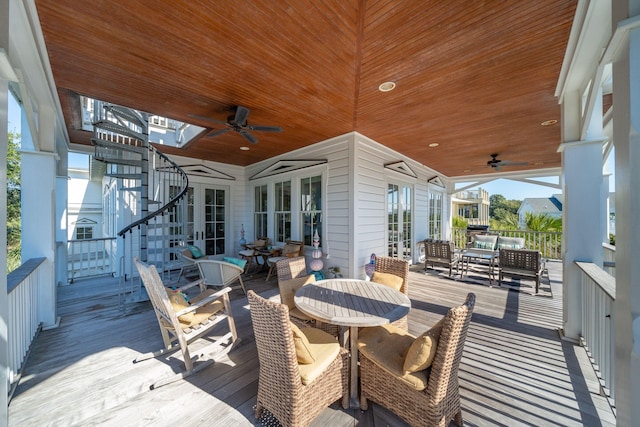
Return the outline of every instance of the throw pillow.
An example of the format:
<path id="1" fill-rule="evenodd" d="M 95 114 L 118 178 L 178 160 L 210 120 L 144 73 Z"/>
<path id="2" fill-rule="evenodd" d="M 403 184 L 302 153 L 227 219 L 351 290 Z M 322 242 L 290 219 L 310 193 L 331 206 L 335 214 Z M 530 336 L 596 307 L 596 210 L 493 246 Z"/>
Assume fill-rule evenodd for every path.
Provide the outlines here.
<path id="1" fill-rule="evenodd" d="M 235 258 L 229 257 L 223 257 L 223 261 L 233 264 L 237 265 L 243 269 L 244 269 L 247 262 L 246 260 L 242 259 Z"/>
<path id="2" fill-rule="evenodd" d="M 403 278 L 390 273 L 385 273 L 376 271 L 371 278 L 371 281 L 385 285 L 399 291 L 402 288 Z"/>
<path id="3" fill-rule="evenodd" d="M 315 362 L 315 358 L 311 351 L 310 347 L 310 343 L 308 339 L 301 329 L 294 324 L 290 322 L 291 330 L 293 334 L 294 341 L 297 359 L 298 363 L 303 364 L 310 364 Z"/>
<path id="4" fill-rule="evenodd" d="M 406 374 L 421 371 L 431 366 L 437 350 L 438 340 L 443 327 L 444 317 L 430 329 L 415 339 L 408 351 L 404 361 L 403 370 Z"/>
<path id="5" fill-rule="evenodd" d="M 193 245 L 189 245 L 188 248 L 192 255 L 195 260 L 204 256 L 204 253 L 198 247 Z"/>
<path id="6" fill-rule="evenodd" d="M 183 293 L 177 290 L 167 289 L 166 291 L 173 309 L 176 313 L 184 309 L 189 307 L 189 304 L 185 297 Z M 179 316 L 179 320 L 185 323 L 189 323 L 193 320 L 194 312 L 191 312 L 186 314 Z"/>

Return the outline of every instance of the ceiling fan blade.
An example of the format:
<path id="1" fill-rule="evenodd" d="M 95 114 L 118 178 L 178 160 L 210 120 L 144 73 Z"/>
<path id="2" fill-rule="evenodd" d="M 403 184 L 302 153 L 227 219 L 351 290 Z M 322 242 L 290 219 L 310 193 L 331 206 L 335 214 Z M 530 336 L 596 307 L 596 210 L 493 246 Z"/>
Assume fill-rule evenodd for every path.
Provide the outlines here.
<path id="1" fill-rule="evenodd" d="M 254 144 L 258 142 L 257 138 L 247 131 L 245 130 L 243 130 L 239 132 L 241 135 L 251 143 Z"/>
<path id="2" fill-rule="evenodd" d="M 218 131 L 213 131 L 207 134 L 206 137 L 212 137 L 217 136 L 223 134 L 232 130 L 232 128 L 228 127 L 228 128 L 217 130 Z"/>
<path id="3" fill-rule="evenodd" d="M 249 114 L 249 109 L 246 108 L 241 106 L 237 106 L 234 120 L 237 125 L 241 126 L 245 126 L 247 123 L 247 118 Z"/>
<path id="4" fill-rule="evenodd" d="M 212 122 L 217 124 L 228 125 L 227 122 L 221 121 L 210 117 L 193 114 L 189 114 L 188 116 L 192 118 L 194 118 L 207 121 Z"/>
<path id="5" fill-rule="evenodd" d="M 522 166 L 530 164 L 527 162 L 513 162 L 508 160 L 504 160 L 501 164 L 503 166 Z"/>
<path id="6" fill-rule="evenodd" d="M 255 131 L 270 132 L 282 132 L 282 128 L 277 126 L 267 126 L 253 125 L 249 125 L 251 126 L 247 126 L 247 129 Z"/>

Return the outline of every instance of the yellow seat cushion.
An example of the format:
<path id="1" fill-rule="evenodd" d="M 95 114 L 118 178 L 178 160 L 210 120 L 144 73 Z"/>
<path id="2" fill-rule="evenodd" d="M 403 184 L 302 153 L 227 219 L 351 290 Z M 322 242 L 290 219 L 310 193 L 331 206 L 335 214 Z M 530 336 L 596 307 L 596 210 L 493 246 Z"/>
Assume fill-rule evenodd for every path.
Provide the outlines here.
<path id="1" fill-rule="evenodd" d="M 403 369 L 404 373 L 410 373 L 423 370 L 431 366 L 436 353 L 438 341 L 443 325 L 444 319 L 442 319 L 431 328 L 415 339 L 408 351 L 405 359 Z"/>
<path id="2" fill-rule="evenodd" d="M 314 356 L 315 360 L 312 364 L 298 364 L 301 381 L 304 385 L 309 384 L 319 377 L 335 359 L 338 355 L 340 351 L 340 346 L 335 337 L 317 328 L 302 328 L 300 329 L 307 338 L 310 346 L 310 349 Z"/>
<path id="3" fill-rule="evenodd" d="M 390 273 L 378 272 L 376 271 L 371 278 L 371 281 L 385 285 L 399 291 L 402 288 L 403 278 L 396 275 Z"/>
<path id="4" fill-rule="evenodd" d="M 173 309 L 176 313 L 190 306 L 185 297 L 183 293 L 179 291 L 170 289 L 166 289 L 169 300 Z M 188 324 L 192 322 L 194 316 L 193 312 L 192 312 L 179 316 L 178 320 L 182 323 Z"/>
<path id="5" fill-rule="evenodd" d="M 362 355 L 366 357 L 374 363 L 413 389 L 420 391 L 425 389 L 427 385 L 427 375 L 426 371 L 421 371 L 406 373 L 404 371 L 404 364 L 408 350 L 414 342 L 415 338 L 407 332 L 400 328 L 390 325 L 386 325 L 381 327 L 363 328 L 359 334 L 358 344 L 358 348 Z"/>
<path id="6" fill-rule="evenodd" d="M 224 305 L 222 301 L 216 300 L 191 312 L 179 316 L 178 319 L 183 328 L 189 328 L 205 322 L 212 316 L 224 309 Z M 167 292 L 173 308 L 175 312 L 191 307 L 181 292 L 167 289 Z M 206 290 L 197 296 L 191 299 L 191 304 L 196 304 L 216 291 L 212 290 Z"/>
<path id="7" fill-rule="evenodd" d="M 310 283 L 314 283 L 316 280 L 314 275 L 309 275 L 309 276 L 279 281 L 278 285 L 281 299 L 281 303 L 287 305 L 289 308 L 291 310 L 296 308 L 294 298 L 296 291 L 303 286 Z"/>

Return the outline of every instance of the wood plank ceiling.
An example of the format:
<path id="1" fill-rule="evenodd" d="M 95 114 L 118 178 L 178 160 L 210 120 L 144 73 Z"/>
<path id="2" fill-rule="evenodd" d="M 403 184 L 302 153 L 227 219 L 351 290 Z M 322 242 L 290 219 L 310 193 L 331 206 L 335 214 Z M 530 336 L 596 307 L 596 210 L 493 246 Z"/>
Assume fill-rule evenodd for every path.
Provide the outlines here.
<path id="1" fill-rule="evenodd" d="M 235 132 L 197 140 L 183 150 L 163 146 L 165 152 L 243 166 L 355 130 L 450 177 L 495 172 L 486 165 L 491 153 L 500 153 L 500 158 L 528 164 L 502 170 L 526 170 L 560 166 L 560 126 L 540 126 L 543 121 L 560 119 L 560 109 L 554 93 L 577 1 L 573 0 L 446 1 L 298 0 L 271 2 L 234 1 L 152 0 L 142 2 L 114 1 L 36 0 L 42 30 L 72 144 L 88 144 L 90 135 L 80 129 L 78 94 L 84 95 L 209 128 L 212 123 L 189 116 L 200 115 L 225 120 L 234 105 L 250 108 L 249 123 L 282 126 L 283 133 L 254 133 L 260 140 L 247 151 L 238 149 L 247 142 Z M 379 84 L 391 80 L 398 85 L 392 92 L 379 92 Z"/>

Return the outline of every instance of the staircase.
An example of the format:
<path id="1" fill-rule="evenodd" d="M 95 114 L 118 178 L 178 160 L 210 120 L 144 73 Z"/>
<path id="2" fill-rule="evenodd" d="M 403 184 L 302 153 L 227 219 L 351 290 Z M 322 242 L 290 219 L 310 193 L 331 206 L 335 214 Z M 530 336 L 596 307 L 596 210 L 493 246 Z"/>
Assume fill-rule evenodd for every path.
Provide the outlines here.
<path id="1" fill-rule="evenodd" d="M 123 309 L 127 302 L 149 300 L 138 276 L 133 274 L 133 257 L 137 256 L 144 262 L 155 265 L 160 274 L 167 274 L 180 265 L 178 252 L 185 241 L 185 207 L 183 202 L 188 186 L 188 176 L 176 163 L 148 143 L 148 115 L 128 108 L 96 101 L 94 108 L 93 134 L 92 143 L 95 149 L 94 158 L 106 164 L 105 176 L 110 177 L 117 190 L 117 207 L 104 215 L 120 215 L 119 223 L 126 224 L 116 234 L 122 238 L 113 249 L 118 255 L 120 268 L 120 304 Z"/>

